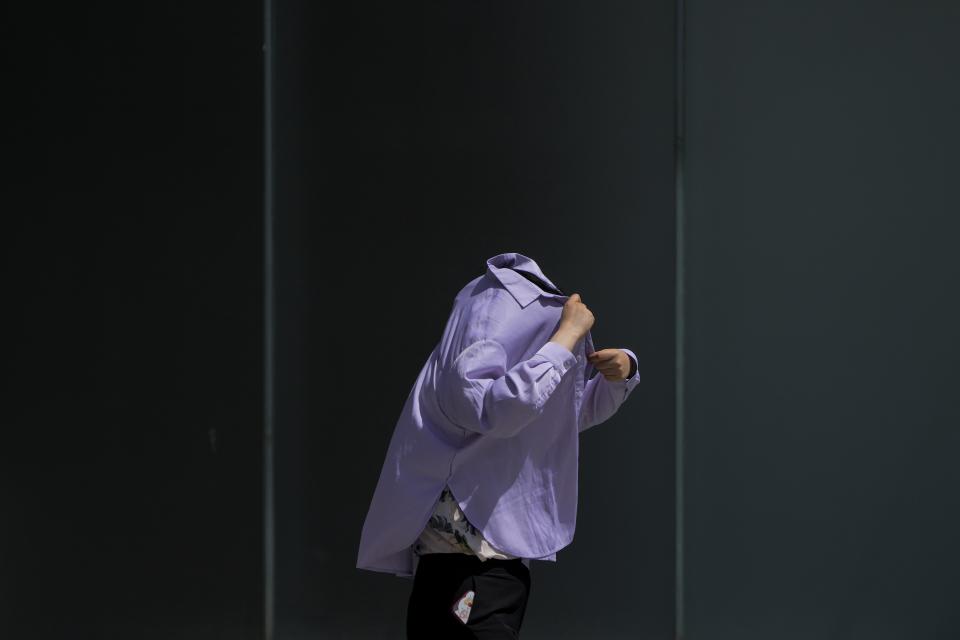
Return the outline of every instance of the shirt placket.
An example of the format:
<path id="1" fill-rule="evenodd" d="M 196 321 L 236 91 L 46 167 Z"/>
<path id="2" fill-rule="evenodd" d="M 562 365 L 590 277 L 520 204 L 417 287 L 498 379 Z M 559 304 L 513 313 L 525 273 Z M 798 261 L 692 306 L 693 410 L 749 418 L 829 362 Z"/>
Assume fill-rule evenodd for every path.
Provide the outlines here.
<path id="1" fill-rule="evenodd" d="M 582 397 L 584 392 L 586 381 L 586 376 L 587 364 L 586 354 L 595 350 L 590 332 L 588 330 L 583 339 L 579 341 L 576 347 L 578 351 L 576 355 L 577 359 L 577 368 L 575 382 L 575 403 L 576 415 L 580 414 L 582 403 Z"/>

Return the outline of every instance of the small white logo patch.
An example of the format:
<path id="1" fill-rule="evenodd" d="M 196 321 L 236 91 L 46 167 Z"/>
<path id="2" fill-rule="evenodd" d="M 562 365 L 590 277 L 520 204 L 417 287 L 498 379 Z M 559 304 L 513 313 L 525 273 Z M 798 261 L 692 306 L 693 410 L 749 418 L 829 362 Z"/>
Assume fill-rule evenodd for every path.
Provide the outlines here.
<path id="1" fill-rule="evenodd" d="M 475 593 L 473 590 L 469 590 L 453 605 L 453 613 L 460 619 L 462 623 L 466 624 L 470 614 L 473 604 Z"/>

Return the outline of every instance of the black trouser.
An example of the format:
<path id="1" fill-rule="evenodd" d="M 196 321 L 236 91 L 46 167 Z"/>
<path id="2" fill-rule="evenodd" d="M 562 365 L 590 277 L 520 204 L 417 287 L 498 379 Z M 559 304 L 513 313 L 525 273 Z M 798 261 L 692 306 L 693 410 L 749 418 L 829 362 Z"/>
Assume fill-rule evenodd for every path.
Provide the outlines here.
<path id="1" fill-rule="evenodd" d="M 518 638 L 530 591 L 530 572 L 520 559 L 481 561 L 477 556 L 460 553 L 432 553 L 421 556 L 415 574 L 407 612 L 407 640 L 451 640 L 462 639 L 501 640 Z M 467 597 L 469 591 L 473 591 L 472 608 Z M 466 617 L 466 622 L 461 622 L 461 617 Z"/>

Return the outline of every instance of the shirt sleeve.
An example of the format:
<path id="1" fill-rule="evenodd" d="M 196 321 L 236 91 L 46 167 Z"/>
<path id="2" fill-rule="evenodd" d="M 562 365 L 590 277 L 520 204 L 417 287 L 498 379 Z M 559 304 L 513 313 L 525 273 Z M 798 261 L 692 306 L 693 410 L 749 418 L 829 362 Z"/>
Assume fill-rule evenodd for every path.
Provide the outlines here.
<path id="1" fill-rule="evenodd" d="M 438 405 L 453 424 L 466 430 L 493 437 L 504 438 L 514 436 L 542 412 L 544 405 L 558 385 L 563 375 L 577 363 L 576 356 L 561 344 L 549 341 L 532 356 L 508 369 L 506 353 L 498 341 L 483 339 L 471 344 L 458 355 L 448 371 L 441 371 L 438 383 Z"/>
<path id="2" fill-rule="evenodd" d="M 631 375 L 624 380 L 610 381 L 598 373 L 586 383 L 581 403 L 580 414 L 578 418 L 578 431 L 581 432 L 605 421 L 615 414 L 639 381 L 639 374 L 636 355 L 629 349 L 621 348 L 631 359 Z"/>

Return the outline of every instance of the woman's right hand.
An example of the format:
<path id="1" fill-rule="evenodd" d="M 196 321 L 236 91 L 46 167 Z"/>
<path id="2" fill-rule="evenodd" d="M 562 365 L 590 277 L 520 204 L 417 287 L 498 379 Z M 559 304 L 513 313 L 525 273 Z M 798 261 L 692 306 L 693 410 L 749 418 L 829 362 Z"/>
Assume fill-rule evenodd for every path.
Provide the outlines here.
<path id="1" fill-rule="evenodd" d="M 579 293 L 573 293 L 564 304 L 560 322 L 557 330 L 551 340 L 560 343 L 572 352 L 577 341 L 586 335 L 594 323 L 594 317 L 592 311 L 582 302 Z"/>

